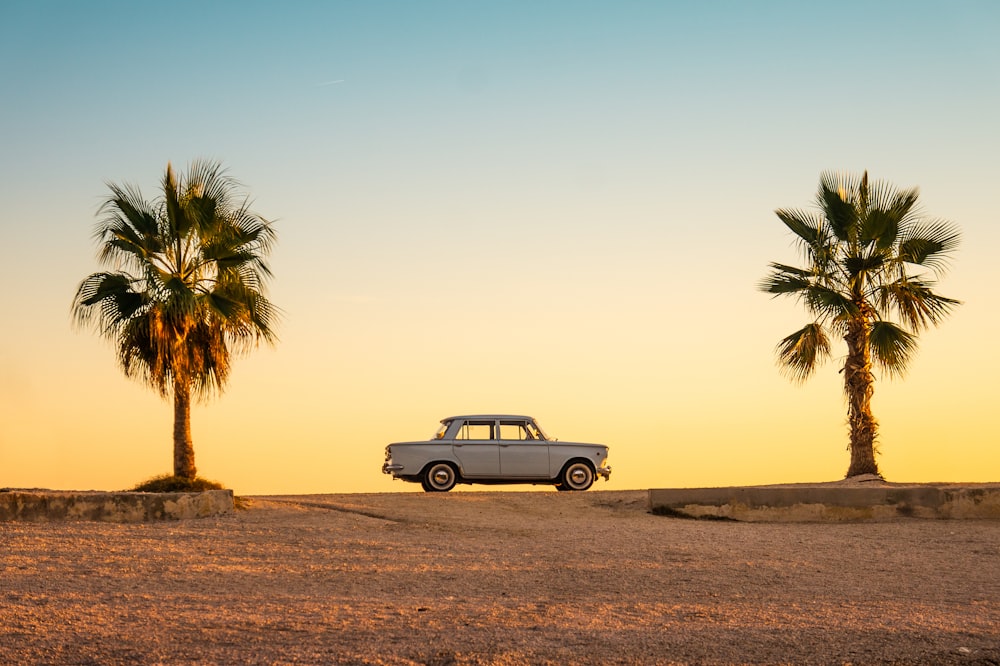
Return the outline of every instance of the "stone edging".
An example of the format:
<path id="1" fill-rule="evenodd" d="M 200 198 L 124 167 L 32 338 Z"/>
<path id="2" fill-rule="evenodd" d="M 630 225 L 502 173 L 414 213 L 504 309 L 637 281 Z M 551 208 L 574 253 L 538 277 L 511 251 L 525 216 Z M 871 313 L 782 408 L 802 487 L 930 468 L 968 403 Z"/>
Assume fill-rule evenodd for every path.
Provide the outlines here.
<path id="1" fill-rule="evenodd" d="M 747 487 L 675 489 L 650 489 L 649 505 L 651 512 L 681 517 L 727 519 L 752 522 L 825 522 L 886 521 L 904 518 L 949 519 L 1000 519 L 1000 484 L 941 484 L 893 485 L 884 483 L 879 484 L 853 485 L 827 484 Z"/>
<path id="2" fill-rule="evenodd" d="M 120 523 L 127 523 L 209 517 L 231 513 L 234 509 L 233 490 L 214 490 L 187 493 L 183 492 L 167 493 L 33 490 L 3 489 L 0 493 L 0 521 L 45 522 L 83 520 Z"/>

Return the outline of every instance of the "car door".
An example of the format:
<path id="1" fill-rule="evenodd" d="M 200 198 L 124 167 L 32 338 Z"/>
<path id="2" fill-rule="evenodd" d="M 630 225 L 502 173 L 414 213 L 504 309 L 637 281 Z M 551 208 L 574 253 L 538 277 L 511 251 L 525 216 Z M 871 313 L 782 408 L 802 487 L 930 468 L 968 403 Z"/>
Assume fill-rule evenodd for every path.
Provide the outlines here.
<path id="1" fill-rule="evenodd" d="M 533 478 L 542 479 L 549 478 L 549 447 L 546 441 L 538 438 L 528 429 L 524 421 L 505 421 L 501 420 L 499 424 L 499 437 L 500 473 L 505 478 Z"/>
<path id="2" fill-rule="evenodd" d="M 471 478 L 497 478 L 500 474 L 499 444 L 496 438 L 497 423 L 492 420 L 469 420 L 462 425 L 456 434 L 453 444 L 453 453 L 461 464 L 463 476 Z"/>

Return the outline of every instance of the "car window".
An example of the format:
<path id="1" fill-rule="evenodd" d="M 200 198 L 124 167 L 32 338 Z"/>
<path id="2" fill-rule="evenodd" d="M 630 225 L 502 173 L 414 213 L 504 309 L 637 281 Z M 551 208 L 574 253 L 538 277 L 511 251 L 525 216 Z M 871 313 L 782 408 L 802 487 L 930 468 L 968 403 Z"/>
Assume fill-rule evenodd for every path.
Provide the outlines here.
<path id="1" fill-rule="evenodd" d="M 526 441 L 539 439 L 529 431 L 524 422 L 500 422 L 500 439 L 505 440 Z"/>
<path id="2" fill-rule="evenodd" d="M 528 422 L 526 425 L 528 434 L 533 438 L 539 440 L 546 440 L 548 439 L 542 430 L 533 422 Z"/>
<path id="3" fill-rule="evenodd" d="M 457 435 L 456 439 L 467 440 L 490 440 L 495 439 L 494 434 L 494 427 L 495 423 L 492 421 L 469 421 L 464 424 Z"/>
<path id="4" fill-rule="evenodd" d="M 432 439 L 442 439 L 446 433 L 448 428 L 452 422 L 450 421 L 444 421 L 440 426 L 436 432 Z"/>

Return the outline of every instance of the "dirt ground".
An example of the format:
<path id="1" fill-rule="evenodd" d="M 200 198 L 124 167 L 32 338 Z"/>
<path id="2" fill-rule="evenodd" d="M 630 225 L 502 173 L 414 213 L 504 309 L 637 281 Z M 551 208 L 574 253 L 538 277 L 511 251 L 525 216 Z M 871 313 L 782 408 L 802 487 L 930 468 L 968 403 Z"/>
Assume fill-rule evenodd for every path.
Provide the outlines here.
<path id="1" fill-rule="evenodd" d="M 219 518 L 146 524 L 66 523 L 0 523 L 0 664 L 767 664 L 1000 664 L 1000 521 L 902 521 L 870 524 L 753 524 L 673 519 L 649 514 L 644 491 L 532 492 L 455 492 L 441 495 L 416 493 L 252 498 L 250 508 Z"/>

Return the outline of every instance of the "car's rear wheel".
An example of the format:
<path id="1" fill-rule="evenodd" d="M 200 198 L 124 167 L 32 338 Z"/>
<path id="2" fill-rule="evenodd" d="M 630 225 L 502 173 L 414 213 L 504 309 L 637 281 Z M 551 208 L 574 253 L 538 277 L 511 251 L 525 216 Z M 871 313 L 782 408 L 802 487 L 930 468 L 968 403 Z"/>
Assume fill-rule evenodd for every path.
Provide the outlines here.
<path id="1" fill-rule="evenodd" d="M 562 490 L 584 491 L 591 487 L 595 479 L 595 473 L 592 467 L 588 463 L 581 461 L 574 461 L 567 465 L 562 471 L 560 485 Z"/>
<path id="2" fill-rule="evenodd" d="M 452 489 L 457 483 L 457 473 L 454 467 L 448 463 L 440 462 L 429 465 L 424 472 L 421 483 L 424 490 L 428 492 L 446 492 Z"/>

